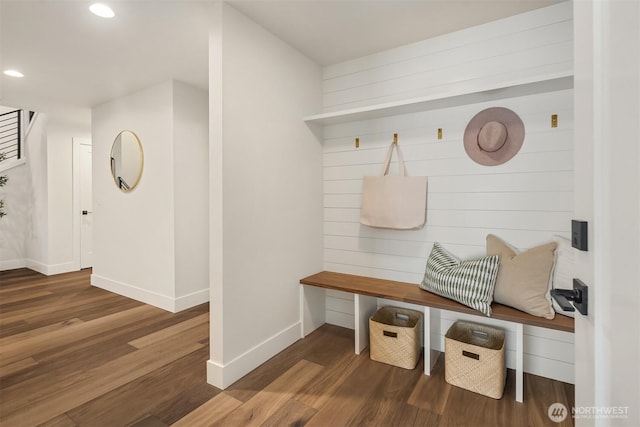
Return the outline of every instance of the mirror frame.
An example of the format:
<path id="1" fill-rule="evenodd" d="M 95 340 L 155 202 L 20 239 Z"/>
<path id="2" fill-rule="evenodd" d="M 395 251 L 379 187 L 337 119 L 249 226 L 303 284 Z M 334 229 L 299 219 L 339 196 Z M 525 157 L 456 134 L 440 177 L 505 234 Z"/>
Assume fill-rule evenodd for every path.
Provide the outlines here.
<path id="1" fill-rule="evenodd" d="M 121 191 L 126 193 L 131 191 L 136 188 L 141 178 L 144 166 L 144 151 L 140 140 L 136 133 L 130 130 L 125 129 L 118 133 L 112 144 L 110 154 L 110 171 L 115 184 Z M 138 168 L 138 173 L 133 182 L 128 185 L 128 188 L 123 187 L 116 177 L 115 168 L 114 148 L 119 139 L 122 145 L 122 134 L 128 134 L 132 135 L 137 145 L 140 156 L 140 160 Z"/>

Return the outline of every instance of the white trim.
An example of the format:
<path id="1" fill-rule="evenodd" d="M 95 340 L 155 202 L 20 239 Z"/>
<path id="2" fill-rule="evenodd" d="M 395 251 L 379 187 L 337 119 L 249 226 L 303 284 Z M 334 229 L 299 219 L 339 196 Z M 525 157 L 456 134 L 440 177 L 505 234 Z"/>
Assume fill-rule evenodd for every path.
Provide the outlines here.
<path id="1" fill-rule="evenodd" d="M 91 285 L 119 294 L 124 296 L 162 309 L 174 313 L 190 308 L 209 301 L 209 288 L 207 288 L 176 298 L 160 294 L 140 288 L 133 285 L 121 282 L 98 275 L 92 273 L 91 278 Z"/>
<path id="2" fill-rule="evenodd" d="M 29 122 L 28 119 L 29 111 L 27 111 L 23 110 L 23 117 L 22 119 L 23 123 L 27 123 L 25 128 L 24 126 L 24 131 L 22 141 L 23 146 L 20 148 L 24 148 L 24 142 L 29 134 L 34 124 L 36 119 L 38 118 L 39 114 L 38 112 L 34 112 L 34 114 L 31 120 Z"/>
<path id="3" fill-rule="evenodd" d="M 210 291 L 208 287 L 198 291 L 182 296 L 175 298 L 174 303 L 175 312 L 178 312 L 207 302 L 210 300 Z"/>
<path id="4" fill-rule="evenodd" d="M 207 382 L 221 389 L 225 389 L 238 380 L 295 342 L 300 338 L 300 320 L 292 325 L 283 330 L 225 364 L 212 360 L 207 361 Z"/>
<path id="5" fill-rule="evenodd" d="M 416 98 L 390 102 L 316 114 L 302 118 L 307 123 L 317 123 L 323 125 L 330 125 L 381 118 L 396 115 L 414 113 L 439 108 L 445 108 L 471 104 L 496 99 L 500 100 L 504 99 L 569 89 L 573 88 L 573 77 L 571 69 L 546 75 L 532 77 L 506 82 L 492 83 L 479 86 L 471 91 L 464 87 L 455 91 L 449 91 Z"/>
<path id="6" fill-rule="evenodd" d="M 132 299 L 146 303 L 170 312 L 175 312 L 175 299 L 171 297 L 163 295 L 136 287 L 132 285 L 114 280 L 94 274 L 91 274 L 91 285 L 125 296 Z"/>
<path id="7" fill-rule="evenodd" d="M 48 276 L 52 275 L 65 273 L 73 271 L 78 271 L 74 267 L 73 262 L 62 263 L 58 264 L 49 265 L 35 260 L 30 259 L 26 259 L 26 268 L 36 271 L 40 273 Z"/>
<path id="8" fill-rule="evenodd" d="M 15 160 L 7 159 L 9 160 L 3 160 L 0 164 L 0 173 L 4 172 L 13 168 L 26 164 L 26 160 L 23 156 L 23 158 Z"/>
<path id="9" fill-rule="evenodd" d="M 0 271 L 11 270 L 15 269 L 24 268 L 27 266 L 27 260 L 25 259 L 14 259 L 12 260 L 0 260 Z"/>

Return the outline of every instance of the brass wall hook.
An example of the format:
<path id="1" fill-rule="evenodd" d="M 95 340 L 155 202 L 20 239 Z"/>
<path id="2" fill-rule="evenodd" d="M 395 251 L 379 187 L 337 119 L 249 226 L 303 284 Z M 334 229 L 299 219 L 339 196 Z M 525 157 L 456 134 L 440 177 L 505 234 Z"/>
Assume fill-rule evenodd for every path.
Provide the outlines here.
<path id="1" fill-rule="evenodd" d="M 393 139 L 393 143 L 397 145 L 398 141 L 398 134 L 396 133 L 394 133 Z"/>
<path id="2" fill-rule="evenodd" d="M 360 144 L 359 138 L 355 138 L 355 148 L 359 148 Z"/>

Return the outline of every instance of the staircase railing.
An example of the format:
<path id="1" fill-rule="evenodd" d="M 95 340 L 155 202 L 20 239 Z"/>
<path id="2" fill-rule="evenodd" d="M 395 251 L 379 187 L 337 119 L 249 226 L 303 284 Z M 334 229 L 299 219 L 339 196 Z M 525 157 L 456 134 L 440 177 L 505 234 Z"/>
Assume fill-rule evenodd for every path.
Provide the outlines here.
<path id="1" fill-rule="evenodd" d="M 22 110 L 16 110 L 6 113 L 0 114 L 0 153 L 3 153 L 5 160 L 18 160 L 22 158 L 22 125 L 21 121 L 22 117 Z"/>

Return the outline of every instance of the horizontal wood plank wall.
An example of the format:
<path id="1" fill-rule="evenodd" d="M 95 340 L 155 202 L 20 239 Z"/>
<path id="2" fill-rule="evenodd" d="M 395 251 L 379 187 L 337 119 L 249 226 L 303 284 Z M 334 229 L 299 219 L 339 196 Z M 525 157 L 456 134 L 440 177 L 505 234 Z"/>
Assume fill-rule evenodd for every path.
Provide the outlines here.
<path id="1" fill-rule="evenodd" d="M 555 235 L 568 237 L 573 208 L 573 90 L 553 92 L 369 120 L 324 126 L 324 253 L 326 270 L 417 283 L 421 282 L 428 254 L 436 241 L 461 258 L 484 255 L 486 234 L 493 233 L 522 250 L 548 241 Z M 420 84 L 448 90 L 447 73 L 437 78 L 428 73 L 412 74 L 414 86 L 406 85 L 408 67 L 442 67 L 445 60 L 457 71 L 448 73 L 454 80 L 461 73 L 474 85 L 486 78 L 500 78 L 502 71 L 518 64 L 520 74 L 538 75 L 551 58 L 556 58 L 555 72 L 571 66 L 571 6 L 564 3 L 476 28 L 325 68 L 325 103 L 326 111 L 422 95 Z M 409 175 L 428 175 L 427 223 L 422 230 L 402 231 L 373 229 L 359 224 L 362 176 L 380 174 L 384 157 L 394 133 L 398 133 Z M 523 148 L 513 159 L 503 165 L 487 167 L 476 164 L 465 153 L 461 140 L 467 123 L 480 110 L 494 106 L 508 107 L 518 113 L 525 125 L 526 133 Z M 525 327 L 525 371 L 573 383 L 573 335 L 534 327 Z M 328 323 L 353 328 L 353 295 L 334 291 L 326 291 L 326 317 Z M 443 349 L 444 333 L 459 314 L 437 312 L 432 341 Z M 514 348 L 508 348 L 507 365 L 515 368 Z M 476 67 L 472 61 L 495 60 L 489 68 Z M 551 128 L 551 114 L 558 114 L 558 127 Z M 437 128 L 443 129 L 443 139 L 437 139 Z M 355 148 L 355 137 L 360 139 L 360 148 Z M 398 172 L 394 162 L 391 173 Z M 503 52 L 513 47 L 512 54 Z"/>
<path id="2" fill-rule="evenodd" d="M 468 89 L 471 93 L 477 87 L 560 73 L 571 73 L 573 68 L 572 6 L 570 2 L 557 5 L 400 47 L 361 58 L 325 67 L 324 72 L 324 108 L 326 112 L 387 102 Z"/>

